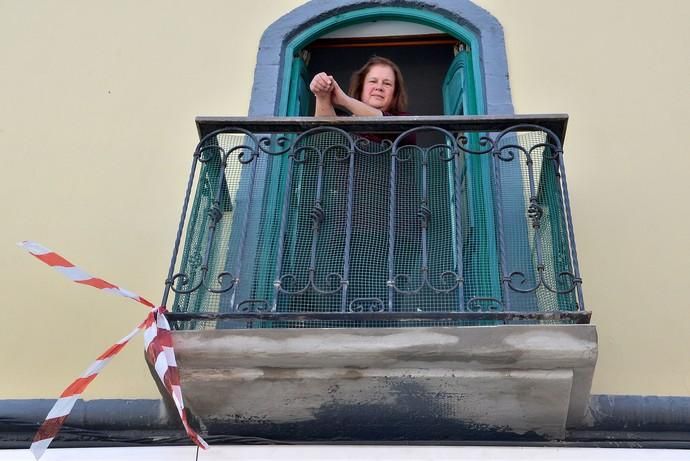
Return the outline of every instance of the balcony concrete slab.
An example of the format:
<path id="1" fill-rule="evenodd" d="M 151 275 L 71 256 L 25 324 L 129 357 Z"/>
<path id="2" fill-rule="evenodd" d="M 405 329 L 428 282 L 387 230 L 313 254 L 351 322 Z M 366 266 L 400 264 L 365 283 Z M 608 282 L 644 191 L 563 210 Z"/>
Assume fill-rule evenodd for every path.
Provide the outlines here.
<path id="1" fill-rule="evenodd" d="M 584 415 L 597 356 L 596 328 L 591 325 L 500 325 L 502 326 L 368 329 L 270 329 L 175 331 L 173 335 L 186 405 L 207 429 L 220 431 L 233 428 L 265 434 L 265 428 L 289 428 L 297 438 L 309 438 L 312 430 L 322 437 L 362 438 L 362 434 L 386 434 L 404 439 L 426 427 L 446 439 L 467 430 L 530 435 L 547 438 L 562 438 L 567 425 L 578 424 Z"/>

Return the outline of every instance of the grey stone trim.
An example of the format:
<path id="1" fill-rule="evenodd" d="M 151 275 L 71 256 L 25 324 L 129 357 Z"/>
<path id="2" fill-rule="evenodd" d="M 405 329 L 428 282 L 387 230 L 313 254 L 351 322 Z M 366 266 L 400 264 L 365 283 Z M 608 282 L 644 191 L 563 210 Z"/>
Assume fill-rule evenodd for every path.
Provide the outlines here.
<path id="1" fill-rule="evenodd" d="M 79 428 L 124 430 L 129 429 L 179 429 L 174 418 L 170 420 L 163 401 L 159 399 L 99 399 L 90 401 L 78 400 L 66 421 L 66 425 Z M 0 401 L 0 439 L 2 439 L 2 433 L 7 431 L 10 426 L 15 425 L 27 428 L 34 432 L 43 421 L 55 402 L 55 399 L 5 399 Z"/>
<path id="2" fill-rule="evenodd" d="M 304 30 L 336 14 L 377 6 L 392 6 L 426 10 L 436 13 L 461 25 L 475 33 L 480 44 L 480 59 L 484 81 L 480 83 L 484 89 L 486 113 L 491 115 L 512 114 L 513 110 L 504 37 L 502 26 L 490 13 L 467 0 L 313 0 L 281 17 L 267 28 L 260 40 L 249 112 L 249 116 L 271 116 L 277 114 L 282 84 L 281 69 L 285 59 L 284 55 L 287 44 Z"/>
<path id="3" fill-rule="evenodd" d="M 587 411 L 587 416 L 579 428 L 597 428 L 601 430 L 619 430 L 625 428 L 629 430 L 684 430 L 690 432 L 690 396 L 652 396 L 630 395 L 604 395 L 591 395 Z M 66 424 L 74 427 L 151 430 L 162 429 L 182 429 L 177 417 L 170 418 L 161 399 L 98 399 L 89 401 L 78 400 Z M 0 399 L 0 440 L 2 432 L 7 431 L 9 425 L 16 423 L 27 426 L 29 431 L 34 431 L 43 420 L 56 400 L 52 399 Z"/>
<path id="4" fill-rule="evenodd" d="M 487 443 L 491 445 L 509 444 L 527 446 L 531 444 L 539 446 L 596 446 L 668 448 L 690 448 L 690 396 L 591 395 L 587 419 L 578 427 L 570 428 L 564 439 L 559 441 L 535 440 L 529 438 L 511 438 L 508 433 L 464 432 L 435 443 L 460 443 L 464 440 L 473 445 Z M 169 418 L 160 399 L 101 399 L 77 402 L 54 446 L 84 447 L 99 444 L 104 446 L 154 444 L 189 444 L 177 417 Z M 54 399 L 0 399 L 0 448 L 28 448 L 33 435 L 53 404 Z M 254 443 L 271 441 L 258 439 L 255 434 L 243 434 L 248 428 L 238 427 L 235 432 L 215 435 L 215 443 Z M 277 440 L 305 441 L 305 432 L 281 432 L 280 428 L 270 427 L 267 434 Z M 381 437 L 379 442 L 388 443 L 384 433 L 369 435 Z M 324 443 L 334 443 L 325 439 Z"/>
<path id="5" fill-rule="evenodd" d="M 591 395 L 585 419 L 580 426 L 584 428 L 595 428 L 600 431 L 619 431 L 623 429 L 630 431 L 671 431 L 686 432 L 690 441 L 690 396 L 651 396 L 629 395 Z"/>

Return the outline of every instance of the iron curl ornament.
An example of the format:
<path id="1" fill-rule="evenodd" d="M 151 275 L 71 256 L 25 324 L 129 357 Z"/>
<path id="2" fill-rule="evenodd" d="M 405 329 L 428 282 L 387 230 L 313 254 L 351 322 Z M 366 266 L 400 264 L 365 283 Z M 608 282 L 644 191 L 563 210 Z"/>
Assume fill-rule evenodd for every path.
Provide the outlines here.
<path id="1" fill-rule="evenodd" d="M 272 156 L 279 156 L 289 152 L 292 148 L 292 143 L 290 137 L 280 134 L 281 135 L 270 136 L 264 136 L 260 138 L 258 144 L 260 151 Z"/>
<path id="2" fill-rule="evenodd" d="M 176 273 L 170 280 L 166 280 L 166 284 L 169 284 L 172 291 L 178 294 L 189 294 L 199 290 L 202 286 L 210 293 L 218 294 L 227 292 L 234 288 L 239 281 L 230 271 L 223 271 L 217 274 L 215 278 L 216 285 L 209 285 L 207 280 L 208 276 L 208 267 L 202 266 L 199 270 L 201 276 L 195 284 L 188 288 L 183 288 L 191 283 L 193 278 L 189 275 L 185 273 Z"/>
<path id="3" fill-rule="evenodd" d="M 545 133 L 546 137 L 551 140 L 553 145 L 557 151 L 562 152 L 562 144 L 559 137 L 551 130 L 543 126 L 530 123 L 523 123 L 508 127 L 497 134 L 494 141 L 494 145 L 498 146 L 505 137 L 513 133 L 520 132 L 541 132 Z"/>
<path id="4" fill-rule="evenodd" d="M 322 295 L 327 295 L 337 293 L 347 286 L 347 282 L 342 275 L 334 272 L 329 273 L 324 276 L 324 280 L 327 285 L 334 286 L 336 288 L 323 288 L 318 285 L 316 279 L 316 270 L 313 268 L 308 268 L 308 278 L 305 285 L 300 288 L 290 289 L 298 283 L 298 275 L 290 273 L 282 275 L 279 279 L 274 282 L 275 288 L 282 293 L 290 295 L 299 295 L 311 290 Z"/>
<path id="5" fill-rule="evenodd" d="M 364 136 L 357 136 L 354 138 L 354 150 L 356 153 L 370 156 L 382 155 L 391 153 L 393 149 L 393 142 L 388 139 L 383 139 L 380 141 L 374 141 Z M 372 150 L 371 147 L 374 147 L 378 149 Z"/>
<path id="6" fill-rule="evenodd" d="M 235 311 L 244 313 L 251 312 L 267 312 L 271 310 L 270 306 L 267 300 L 261 299 L 249 299 L 239 302 Z"/>
<path id="7" fill-rule="evenodd" d="M 569 271 L 562 271 L 557 274 L 558 279 L 565 280 L 566 289 L 558 289 L 554 287 L 546 281 L 545 267 L 542 263 L 537 266 L 537 279 L 533 285 L 525 288 L 515 285 L 526 285 L 529 281 L 525 273 L 520 271 L 513 271 L 508 276 L 503 279 L 507 284 L 511 290 L 520 293 L 530 293 L 534 292 L 542 286 L 549 291 L 555 294 L 567 294 L 572 292 L 582 283 L 582 279 L 578 277 L 573 273 Z"/>
<path id="8" fill-rule="evenodd" d="M 372 312 L 372 313 L 385 311 L 385 305 L 383 301 L 379 298 L 375 298 L 358 298 L 354 299 L 349 303 L 348 308 L 349 312 L 357 313 Z"/>
<path id="9" fill-rule="evenodd" d="M 493 297 L 483 296 L 476 296 L 469 299 L 466 305 L 466 309 L 471 312 L 488 311 L 505 311 L 505 306 L 501 300 Z M 482 306 L 483 303 L 486 306 Z"/>
<path id="10" fill-rule="evenodd" d="M 299 163 L 305 161 L 299 156 L 303 152 L 311 152 L 317 154 L 320 158 L 333 151 L 343 151 L 347 154 L 341 157 L 336 154 L 337 160 L 347 160 L 352 153 L 356 151 L 356 145 L 355 140 L 352 135 L 339 128 L 326 126 L 309 129 L 298 135 L 293 141 L 291 146 L 288 150 L 293 160 Z M 337 135 L 342 141 L 332 143 L 324 149 L 320 149 L 308 144 L 307 142 L 318 135 L 328 135 L 326 134 Z"/>
<path id="11" fill-rule="evenodd" d="M 460 134 L 456 139 L 458 149 L 464 153 L 474 155 L 482 155 L 491 153 L 495 147 L 495 142 L 490 136 L 479 136 L 475 143 L 480 147 L 477 149 L 472 149 L 466 146 L 472 143 L 472 139 L 466 134 Z"/>
<path id="12" fill-rule="evenodd" d="M 452 292 L 458 289 L 463 283 L 463 278 L 457 273 L 453 271 L 445 271 L 438 275 L 441 286 L 434 285 L 430 279 L 428 266 L 420 268 L 420 283 L 415 287 L 407 289 L 403 287 L 408 286 L 412 277 L 408 274 L 398 274 L 394 276 L 392 280 L 387 281 L 387 286 L 393 289 L 398 293 L 405 295 L 415 295 L 420 293 L 424 288 L 428 288 L 433 292 L 439 294 Z"/>

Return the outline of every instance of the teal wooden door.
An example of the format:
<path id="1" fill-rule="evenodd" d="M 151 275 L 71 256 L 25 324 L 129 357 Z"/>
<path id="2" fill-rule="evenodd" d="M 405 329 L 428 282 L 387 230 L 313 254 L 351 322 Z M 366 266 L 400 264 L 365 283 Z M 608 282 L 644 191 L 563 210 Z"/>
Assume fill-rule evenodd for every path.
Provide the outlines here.
<path id="1" fill-rule="evenodd" d="M 286 154 L 277 156 L 266 156 L 265 163 L 265 181 L 262 186 L 261 223 L 259 228 L 258 249 L 254 287 L 251 296 L 257 299 L 273 300 L 271 305 L 275 309 L 277 301 L 273 283 L 279 271 L 276 267 L 279 239 L 280 219 L 284 211 L 283 206 L 286 194 L 290 194 L 290 185 L 295 180 L 292 176 L 290 160 Z M 313 96 L 309 89 L 308 71 L 305 62 L 299 55 L 293 59 L 292 65 L 288 98 L 288 111 L 287 116 L 307 116 L 313 114 L 314 100 Z M 274 142 L 282 135 L 277 134 L 273 136 Z"/>
<path id="2" fill-rule="evenodd" d="M 450 203 L 459 204 L 460 211 L 451 210 L 453 235 L 457 235 L 457 225 L 461 228 L 462 241 L 454 245 L 462 250 L 456 252 L 456 264 L 462 265 L 464 277 L 464 298 L 465 304 L 473 298 L 488 298 L 501 299 L 499 263 L 497 253 L 494 217 L 494 203 L 491 182 L 491 158 L 487 155 L 464 155 L 456 158 L 453 168 L 448 168 L 449 184 L 459 180 L 460 184 L 449 188 Z M 474 79 L 473 63 L 470 49 L 461 49 L 454 58 L 447 72 L 442 87 L 444 115 L 478 115 L 477 83 Z M 479 134 L 468 134 L 469 142 L 467 147 L 474 150 L 479 150 Z M 468 308 L 478 308 L 479 304 L 471 303 Z M 495 307 L 495 303 L 482 304 L 482 306 Z"/>
<path id="3" fill-rule="evenodd" d="M 466 50 L 463 50 L 458 52 L 451 64 L 444 79 L 442 90 L 443 95 L 444 115 L 477 115 L 477 108 L 475 90 L 475 86 L 472 69 L 472 63 L 470 52 Z"/>
<path id="4" fill-rule="evenodd" d="M 306 64 L 301 56 L 296 56 L 293 61 L 291 72 L 290 86 L 288 98 L 288 111 L 287 116 L 313 116 L 315 100 L 309 88 L 309 76 Z"/>

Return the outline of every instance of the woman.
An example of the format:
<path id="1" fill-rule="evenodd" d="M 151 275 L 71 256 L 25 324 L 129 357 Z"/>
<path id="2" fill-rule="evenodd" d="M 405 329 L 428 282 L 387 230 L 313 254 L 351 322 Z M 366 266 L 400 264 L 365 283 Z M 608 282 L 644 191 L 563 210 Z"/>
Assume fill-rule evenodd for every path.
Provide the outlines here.
<path id="1" fill-rule="evenodd" d="M 353 116 L 407 115 L 405 111 L 407 104 L 407 95 L 402 75 L 398 66 L 390 60 L 382 57 L 374 56 L 369 59 L 362 68 L 355 72 L 352 77 L 349 90 L 349 95 L 344 92 L 332 76 L 322 72 L 315 75 L 310 85 L 310 89 L 316 98 L 315 116 L 335 116 L 335 107 L 349 111 Z"/>
<path id="2" fill-rule="evenodd" d="M 406 110 L 408 97 L 401 71 L 395 63 L 387 58 L 372 56 L 362 67 L 352 75 L 349 90 L 349 95 L 344 92 L 333 77 L 323 72 L 316 74 L 310 84 L 310 88 L 316 99 L 315 116 L 336 116 L 335 107 L 348 111 L 354 116 L 391 116 L 410 115 Z M 397 135 L 384 135 L 366 134 L 362 136 L 377 143 L 385 140 L 394 141 Z M 416 135 L 412 134 L 403 139 L 402 145 L 416 144 Z"/>
<path id="3" fill-rule="evenodd" d="M 351 243 L 349 259 L 347 302 L 351 306 L 357 300 L 366 304 L 373 310 L 383 310 L 385 301 L 389 295 L 388 280 L 388 249 L 390 198 L 390 144 L 380 144 L 384 141 L 393 142 L 398 134 L 380 134 L 366 133 L 359 136 L 373 143 L 358 143 L 359 152 L 364 151 L 372 155 L 355 155 L 353 161 L 354 171 L 350 172 L 348 164 L 340 162 L 346 168 L 338 168 L 334 162 L 324 169 L 324 185 L 326 192 L 323 203 L 329 216 L 331 229 L 345 229 L 345 219 L 351 220 Z M 315 75 L 309 87 L 316 98 L 315 116 L 336 116 L 335 108 L 346 110 L 354 116 L 387 116 L 406 115 L 407 96 L 402 75 L 398 66 L 388 59 L 374 56 L 352 75 L 348 96 L 332 76 L 322 72 Z M 406 204 L 417 197 L 414 175 L 413 161 L 398 166 L 396 177 L 398 189 L 404 192 L 405 197 L 399 197 L 398 203 Z M 322 258 L 320 273 L 340 273 L 344 263 L 336 255 Z M 354 192 L 348 216 L 339 210 L 346 209 L 347 194 L 351 186 Z M 322 297 L 315 296 L 313 302 L 321 309 L 328 309 Z M 415 144 L 414 134 L 403 140 L 402 145 Z M 417 230 L 417 216 L 412 212 L 410 220 Z M 309 300 L 300 299 L 301 305 L 308 305 Z M 303 208 L 308 209 L 309 203 L 305 201 Z M 352 183 L 348 178 L 347 174 L 352 174 Z M 303 172 L 309 165 L 302 164 Z M 395 229 L 401 233 L 400 224 Z M 305 245 L 305 253 L 311 248 Z M 401 270 L 401 265 L 397 264 L 396 269 Z M 315 171 L 315 162 L 310 167 Z M 413 242 L 409 248 L 415 248 Z"/>

